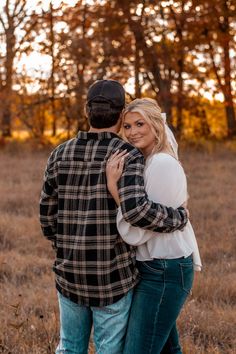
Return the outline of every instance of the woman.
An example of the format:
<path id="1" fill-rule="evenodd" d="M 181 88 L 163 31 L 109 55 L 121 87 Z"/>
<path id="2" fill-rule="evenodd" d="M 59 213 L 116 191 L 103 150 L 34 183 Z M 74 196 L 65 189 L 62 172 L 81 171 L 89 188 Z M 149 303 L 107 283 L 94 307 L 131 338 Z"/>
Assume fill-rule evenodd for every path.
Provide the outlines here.
<path id="1" fill-rule="evenodd" d="M 176 321 L 182 307 L 192 287 L 194 268 L 201 271 L 201 262 L 195 237 L 189 221 L 183 231 L 177 231 L 167 234 L 159 234 L 132 226 L 123 219 L 120 209 L 117 218 L 117 226 L 121 236 L 128 243 L 137 247 L 136 254 L 137 264 L 140 274 L 140 281 L 135 290 L 133 299 L 124 352 L 126 354 L 136 353 L 134 354 L 182 353 L 179 343 Z M 141 150 L 146 160 L 145 175 L 145 186 L 149 199 L 176 208 L 183 204 L 188 199 L 186 177 L 184 171 L 178 159 L 176 140 L 164 120 L 159 107 L 154 99 L 145 98 L 133 100 L 124 110 L 122 127 L 124 138 L 136 147 Z M 124 163 L 124 155 L 117 153 L 110 157 L 107 167 L 108 188 L 119 206 L 117 183 L 121 175 Z"/>

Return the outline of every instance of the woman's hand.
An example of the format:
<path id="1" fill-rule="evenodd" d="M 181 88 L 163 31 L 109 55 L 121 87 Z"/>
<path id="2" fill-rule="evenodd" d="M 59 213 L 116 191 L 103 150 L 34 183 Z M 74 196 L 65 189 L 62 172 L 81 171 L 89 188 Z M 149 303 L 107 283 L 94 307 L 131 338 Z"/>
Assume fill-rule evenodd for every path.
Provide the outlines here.
<path id="1" fill-rule="evenodd" d="M 122 174 L 123 170 L 125 157 L 128 156 L 127 150 L 123 150 L 120 153 L 118 149 L 115 153 L 110 156 L 107 162 L 106 169 L 107 184 L 109 192 L 111 193 L 117 204 L 117 205 L 121 204 L 119 202 L 119 196 L 118 192 L 117 183 L 119 180 Z"/>
<path id="2" fill-rule="evenodd" d="M 108 183 L 117 183 L 119 180 L 122 174 L 124 165 L 124 160 L 127 155 L 127 150 L 123 150 L 120 153 L 118 149 L 115 153 L 110 156 L 107 162 L 106 169 L 106 174 Z"/>
<path id="3" fill-rule="evenodd" d="M 188 200 L 187 200 L 180 206 L 186 209 L 184 210 L 186 210 L 188 219 L 189 219 L 190 215 L 188 207 Z"/>

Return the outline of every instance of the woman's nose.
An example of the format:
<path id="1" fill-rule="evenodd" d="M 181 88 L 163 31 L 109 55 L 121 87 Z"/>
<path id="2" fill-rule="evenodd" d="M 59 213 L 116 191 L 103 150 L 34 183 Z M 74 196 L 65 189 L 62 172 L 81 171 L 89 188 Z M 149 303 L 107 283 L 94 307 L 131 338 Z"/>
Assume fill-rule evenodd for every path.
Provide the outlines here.
<path id="1" fill-rule="evenodd" d="M 132 136 L 136 134 L 136 128 L 135 127 L 131 127 L 130 130 L 130 135 Z"/>

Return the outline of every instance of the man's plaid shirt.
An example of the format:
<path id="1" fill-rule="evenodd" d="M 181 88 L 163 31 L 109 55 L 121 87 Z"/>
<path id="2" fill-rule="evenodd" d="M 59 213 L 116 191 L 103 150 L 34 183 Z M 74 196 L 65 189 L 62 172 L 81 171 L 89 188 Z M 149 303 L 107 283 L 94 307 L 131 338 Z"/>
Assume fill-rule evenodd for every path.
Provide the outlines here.
<path id="1" fill-rule="evenodd" d="M 116 214 L 117 208 L 114 200 L 107 189 L 105 169 L 107 159 L 113 151 L 127 149 L 129 153 L 123 174 L 119 182 L 119 192 L 122 211 L 125 219 L 133 225 L 161 232 L 170 232 L 183 227 L 187 221 L 186 211 L 182 208 L 175 210 L 149 201 L 145 192 L 143 176 L 144 172 L 144 159 L 139 151 L 119 138 L 116 134 L 105 132 L 98 133 L 86 132 L 79 132 L 77 137 L 66 142 L 55 149 L 50 156 L 47 164 L 40 202 L 40 219 L 43 232 L 46 238 L 52 241 L 56 250 L 56 259 L 54 265 L 57 289 L 66 297 L 79 304 L 87 306 L 105 306 L 116 302 L 138 282 L 138 272 L 135 266 L 135 250 L 124 242 L 118 233 L 116 225 Z"/>

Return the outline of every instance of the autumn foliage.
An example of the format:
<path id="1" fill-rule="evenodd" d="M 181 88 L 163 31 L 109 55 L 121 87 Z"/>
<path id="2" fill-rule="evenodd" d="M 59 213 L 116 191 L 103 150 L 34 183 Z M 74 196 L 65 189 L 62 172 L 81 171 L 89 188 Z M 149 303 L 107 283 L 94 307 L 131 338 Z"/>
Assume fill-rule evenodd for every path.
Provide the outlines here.
<path id="1" fill-rule="evenodd" d="M 65 134 L 69 137 L 79 129 L 86 130 L 88 126 L 84 111 L 85 98 L 88 86 L 97 79 L 111 78 L 119 80 L 127 89 L 127 101 L 139 96 L 149 96 L 157 99 L 179 136 L 190 139 L 195 139 L 200 137 L 221 139 L 234 137 L 236 133 L 235 106 L 235 67 L 236 9 L 235 2 L 231 0 L 151 1 L 122 0 L 102 1 L 74 1 L 48 2 L 38 0 L 37 6 L 28 0 L 2 0 L 0 6 L 0 93 L 1 105 L 0 109 L 1 131 L 2 136 L 19 136 L 23 134 L 36 138 Z"/>

